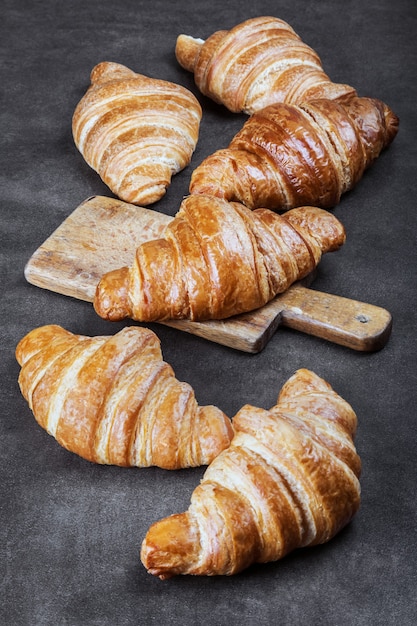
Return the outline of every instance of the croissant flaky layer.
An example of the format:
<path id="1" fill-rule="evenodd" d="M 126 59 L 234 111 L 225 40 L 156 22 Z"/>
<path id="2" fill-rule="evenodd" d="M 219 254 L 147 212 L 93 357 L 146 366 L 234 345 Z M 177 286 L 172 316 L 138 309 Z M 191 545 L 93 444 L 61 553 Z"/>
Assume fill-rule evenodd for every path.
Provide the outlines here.
<path id="1" fill-rule="evenodd" d="M 65 448 L 92 462 L 130 467 L 158 466 L 168 470 L 209 464 L 229 443 L 233 435 L 230 419 L 216 406 L 198 406 L 193 389 L 188 384 L 177 380 L 170 365 L 163 361 L 158 338 L 151 330 L 137 327 L 126 327 L 115 335 L 91 337 L 76 335 L 56 325 L 48 325 L 34 329 L 21 339 L 16 349 L 16 357 L 21 367 L 19 378 L 20 388 L 38 423 Z"/>
<path id="2" fill-rule="evenodd" d="M 190 183 L 190 193 L 215 195 L 230 201 L 238 201 L 251 208 L 262 207 L 278 210 L 286 210 L 307 204 L 329 209 L 334 207 L 340 200 L 342 194 L 352 189 L 362 177 L 364 172 L 397 135 L 399 119 L 387 105 L 376 99 L 354 97 L 347 101 L 338 102 L 327 99 L 314 100 L 298 105 L 279 103 L 270 106 L 252 115 L 232 140 L 228 147 L 217 151 L 208 157 L 193 171 Z"/>
<path id="3" fill-rule="evenodd" d="M 164 195 L 173 175 L 189 164 L 197 143 L 202 111 L 199 103 L 190 91 L 179 85 L 170 82 L 141 75 L 120 64 L 103 61 L 92 69 L 91 76 L 91 85 L 75 109 L 72 122 L 73 137 L 76 145 L 88 164 L 98 173 L 104 182 L 118 197 L 127 202 L 140 205 L 146 205 L 156 202 Z"/>
<path id="4" fill-rule="evenodd" d="M 313 207 L 300 207 L 281 216 L 264 208 L 252 211 L 241 204 L 207 196 L 193 195 L 185 198 L 175 218 L 167 226 L 164 238 L 146 242 L 138 247 L 133 267 L 114 270 L 104 275 L 97 286 L 94 302 L 95 311 L 103 318 L 115 321 L 127 317 L 143 322 L 184 318 L 193 320 L 220 319 L 259 308 L 290 286 L 293 282 L 306 276 L 317 266 L 323 253 L 338 249 L 346 241 L 343 225 L 329 212 Z"/>
<path id="5" fill-rule="evenodd" d="M 294 549 L 327 542 L 352 519 L 360 504 L 360 475 L 361 463 L 353 442 L 357 421 L 354 411 L 325 381 L 309 370 L 303 369 L 297 371 L 283 387 L 276 404 L 270 411 L 246 405 L 233 418 L 235 435 L 229 448 L 222 452 L 207 469 L 201 482 L 193 492 L 188 511 L 165 518 L 151 526 L 142 544 L 141 560 L 149 572 L 163 579 L 179 574 L 210 575 L 229 575 L 237 573 L 252 564 L 278 560 Z"/>
<path id="6" fill-rule="evenodd" d="M 224 105 L 233 112 L 243 112 L 251 114 L 275 102 L 297 103 L 314 98 L 325 98 L 334 99 L 347 97 L 356 94 L 355 89 L 349 85 L 333 83 L 324 71 L 319 56 L 312 48 L 305 44 L 288 23 L 275 17 L 266 16 L 249 19 L 228 30 L 216 31 L 206 41 L 181 34 L 176 41 L 176 57 L 181 66 L 194 73 L 195 82 L 203 94 Z"/>

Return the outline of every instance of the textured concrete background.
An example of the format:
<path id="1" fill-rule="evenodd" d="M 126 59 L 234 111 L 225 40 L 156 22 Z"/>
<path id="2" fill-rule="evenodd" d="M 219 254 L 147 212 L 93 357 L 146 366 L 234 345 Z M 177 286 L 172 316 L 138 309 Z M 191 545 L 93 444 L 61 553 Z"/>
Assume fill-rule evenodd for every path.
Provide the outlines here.
<path id="1" fill-rule="evenodd" d="M 139 624 L 231 625 L 236 624 L 281 624 L 345 626 L 408 625 L 416 623 L 416 363 L 416 155 L 416 3 L 412 0 L 279 1 L 255 0 L 197 2 L 76 0 L 70 2 L 3 0 L 0 34 L 2 148 L 0 174 L 1 196 L 1 418 L 0 542 L 1 594 L 0 622 L 8 626 L 127 626 Z M 383 306 L 394 316 L 393 336 L 383 350 L 368 355 L 281 328 L 261 354 L 247 355 L 159 325 L 150 325 L 161 339 L 163 354 L 180 379 L 191 383 L 201 404 L 216 404 L 232 417 L 245 402 L 267 408 L 274 403 L 280 387 L 298 367 L 309 367 L 327 380 L 357 411 L 359 426 L 356 443 L 363 461 L 362 508 L 350 526 L 329 544 L 295 553 L 278 563 L 256 566 L 233 578 L 180 578 L 162 582 L 147 574 L 139 560 L 139 547 L 150 523 L 166 515 L 187 509 L 191 492 L 203 474 L 203 468 L 173 472 L 95 466 L 64 450 L 37 425 L 17 387 L 18 367 L 13 354 L 17 341 L 33 327 L 54 322 L 82 334 L 111 334 L 123 326 L 99 320 L 91 305 L 30 286 L 22 273 L 29 256 L 84 199 L 95 194 L 112 195 L 75 149 L 71 133 L 71 114 L 88 85 L 91 68 L 103 59 L 123 63 L 138 72 L 183 84 L 197 95 L 204 109 L 200 138 L 191 166 L 175 177 L 166 197 L 154 208 L 173 215 L 188 187 L 190 173 L 203 157 L 226 144 L 245 120 L 198 95 L 192 76 L 179 67 L 174 56 L 175 39 L 181 32 L 206 38 L 213 32 L 258 15 L 274 15 L 288 21 L 309 45 L 316 49 L 331 79 L 355 86 L 360 94 L 382 98 L 400 117 L 400 132 L 393 144 L 333 211 L 346 227 L 348 241 L 341 251 L 323 259 L 314 288 Z"/>

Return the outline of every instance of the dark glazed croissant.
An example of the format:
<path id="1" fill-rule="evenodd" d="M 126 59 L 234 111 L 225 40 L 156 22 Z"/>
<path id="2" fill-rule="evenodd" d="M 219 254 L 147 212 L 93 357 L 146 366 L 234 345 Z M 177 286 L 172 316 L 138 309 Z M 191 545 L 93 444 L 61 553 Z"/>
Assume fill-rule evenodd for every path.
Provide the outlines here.
<path id="1" fill-rule="evenodd" d="M 192 387 L 177 380 L 170 365 L 163 361 L 158 338 L 151 330 L 128 326 L 112 337 L 101 336 L 89 337 L 73 334 L 57 325 L 48 325 L 30 331 L 19 343 L 16 349 L 16 356 L 21 368 L 18 384 L 38 423 L 65 448 L 92 462 L 130 467 L 145 467 L 153 465 L 166 469 L 176 469 L 207 464 L 229 445 L 233 432 L 229 418 L 215 406 L 198 406 Z"/>
<path id="2" fill-rule="evenodd" d="M 75 144 L 87 162 L 99 175 L 112 192 L 124 201 L 138 205 L 148 205 L 157 201 L 164 195 L 173 175 L 189 164 L 198 139 L 199 127 L 202 114 L 200 105 L 192 93 L 180 85 L 138 74 L 121 64 L 102 62 L 93 68 L 91 75 L 91 86 L 78 104 L 73 115 L 72 127 Z"/>
<path id="3" fill-rule="evenodd" d="M 95 311 L 103 318 L 115 321 L 128 317 L 144 322 L 172 319 L 189 319 L 194 320 L 221 319 L 261 307 L 296 281 L 304 277 L 317 266 L 323 253 L 338 249 L 345 242 L 345 233 L 342 224 L 330 213 L 314 207 L 300 207 L 281 216 L 266 209 L 250 210 L 241 204 L 205 196 L 195 195 L 185 198 L 176 216 L 167 226 L 164 238 L 146 242 L 137 248 L 133 266 L 112 271 L 104 275 L 97 286 L 94 302 Z"/>
<path id="4" fill-rule="evenodd" d="M 224 105 L 233 112 L 243 112 L 251 114 L 275 102 L 297 103 L 314 98 L 326 98 L 333 99 L 347 97 L 356 93 L 355 89 L 348 85 L 333 83 L 323 70 L 320 58 L 314 50 L 304 43 L 288 23 L 274 17 L 267 16 L 249 19 L 229 30 L 216 31 L 206 41 L 181 34 L 176 41 L 176 57 L 181 66 L 194 73 L 195 82 L 202 93 L 215 101 Z"/>
<path id="5" fill-rule="evenodd" d="M 165 518 L 151 526 L 142 544 L 141 559 L 148 572 L 163 579 L 179 574 L 210 575 L 229 575 L 237 573 L 252 564 L 278 560 L 296 548 L 321 544 L 330 540 L 352 519 L 360 505 L 360 487 L 359 480 L 361 464 L 353 443 L 357 420 L 353 409 L 326 382 L 310 371 L 303 369 L 296 372 L 283 387 L 276 405 L 270 411 L 246 405 L 233 418 L 235 435 L 229 448 L 222 452 L 207 469 L 201 482 L 193 492 L 188 511 Z"/>
<path id="6" fill-rule="evenodd" d="M 276 210 L 284 210 L 308 204 L 328 209 L 335 206 L 344 192 L 351 190 L 362 177 L 364 172 L 397 135 L 399 119 L 386 104 L 376 99 L 352 97 L 349 101 L 339 102 L 323 99 L 303 103 L 298 106 L 280 103 L 268 107 L 252 115 L 232 140 L 228 148 L 219 150 L 210 155 L 193 171 L 190 184 L 190 192 L 194 194 L 213 195 L 232 201 L 238 201 L 251 208 L 264 207 Z"/>

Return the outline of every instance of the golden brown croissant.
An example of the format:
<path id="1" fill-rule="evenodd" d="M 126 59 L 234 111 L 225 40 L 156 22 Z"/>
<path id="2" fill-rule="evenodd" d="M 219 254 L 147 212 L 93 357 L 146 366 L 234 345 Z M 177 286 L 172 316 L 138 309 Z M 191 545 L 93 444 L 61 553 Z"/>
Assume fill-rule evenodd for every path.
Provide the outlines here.
<path id="1" fill-rule="evenodd" d="M 275 102 L 297 103 L 314 98 L 344 98 L 356 93 L 355 89 L 348 85 L 333 83 L 323 70 L 321 61 L 316 52 L 302 41 L 289 24 L 275 17 L 266 16 L 249 19 L 229 30 L 216 31 L 206 41 L 181 34 L 177 39 L 176 48 L 176 57 L 181 66 L 194 73 L 195 82 L 201 92 L 215 101 L 224 105 L 233 112 L 243 112 L 251 114 Z"/>
<path id="2" fill-rule="evenodd" d="M 173 175 L 189 164 L 198 139 L 199 127 L 202 114 L 200 105 L 192 93 L 180 85 L 138 74 L 121 64 L 102 62 L 93 68 L 91 75 L 91 85 L 75 109 L 72 122 L 73 136 L 77 147 L 87 162 L 100 176 L 113 193 L 126 202 L 141 205 L 153 204 L 164 195 Z"/>
<path id="3" fill-rule="evenodd" d="M 179 574 L 210 575 L 232 575 L 253 564 L 278 560 L 296 548 L 321 544 L 328 541 L 352 519 L 360 504 L 360 487 L 359 480 L 361 464 L 353 443 L 357 419 L 352 407 L 345 401 L 323 380 L 311 371 L 303 369 L 297 371 L 284 385 L 276 405 L 270 411 L 246 405 L 233 418 L 235 435 L 229 448 L 222 452 L 208 467 L 200 484 L 193 492 L 188 511 L 165 518 L 151 526 L 142 544 L 141 560 L 149 572 L 163 579 Z"/>
<path id="4" fill-rule="evenodd" d="M 306 102 L 298 106 L 280 103 L 268 107 L 252 115 L 232 140 L 228 148 L 219 150 L 210 155 L 192 172 L 189 192 L 214 195 L 230 201 L 240 201 L 250 208 L 263 207 L 278 210 L 285 210 L 306 204 L 328 208 L 335 207 L 344 192 L 352 189 L 361 178 L 364 172 L 393 140 L 398 130 L 398 118 L 387 105 L 376 99 L 354 97 L 344 103 L 324 99 Z"/>
<path id="5" fill-rule="evenodd" d="M 128 317 L 144 322 L 172 319 L 189 319 L 194 320 L 221 319 L 261 307 L 279 293 L 283 292 L 295 281 L 304 277 L 316 267 L 323 253 L 338 249 L 346 241 L 343 225 L 330 213 L 314 207 L 300 207 L 281 216 L 267 209 L 252 211 L 241 204 L 206 196 L 194 195 L 184 199 L 176 216 L 167 226 L 164 238 L 145 242 L 137 248 L 133 265 L 109 272 L 103 276 L 97 287 L 94 302 L 95 311 L 103 318 L 115 321 Z"/>
<path id="6" fill-rule="evenodd" d="M 48 325 L 33 330 L 21 339 L 16 349 L 16 357 L 21 366 L 19 385 L 38 423 L 65 448 L 92 462 L 130 467 L 145 467 L 153 465 L 168 469 L 176 469 L 207 464 L 229 445 L 233 432 L 230 420 L 221 410 L 213 406 L 198 406 L 192 388 L 187 384 L 177 380 L 170 365 L 162 360 L 159 340 L 151 330 L 137 327 L 127 327 L 111 337 L 102 336 L 90 337 L 73 334 L 57 325 Z"/>

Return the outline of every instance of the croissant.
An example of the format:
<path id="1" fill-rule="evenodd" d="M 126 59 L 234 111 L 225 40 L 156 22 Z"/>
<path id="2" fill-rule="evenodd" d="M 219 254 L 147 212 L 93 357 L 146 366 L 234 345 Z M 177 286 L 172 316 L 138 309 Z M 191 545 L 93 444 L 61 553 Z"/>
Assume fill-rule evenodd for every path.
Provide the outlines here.
<path id="1" fill-rule="evenodd" d="M 16 358 L 20 365 L 19 386 L 38 423 L 64 447 L 91 462 L 129 467 L 145 467 L 154 465 L 166 469 L 176 469 L 207 464 L 229 445 L 233 432 L 230 420 L 221 410 L 213 406 L 198 406 L 192 387 L 177 380 L 170 365 L 163 361 L 158 338 L 151 330 L 137 327 L 127 327 L 111 337 L 102 336 L 90 337 L 74 334 L 56 325 L 47 325 L 33 330 L 20 340 L 16 349 Z"/>
<path id="2" fill-rule="evenodd" d="M 133 265 L 129 268 L 125 267 L 106 273 L 98 283 L 94 299 L 94 308 L 102 318 L 114 321 L 129 317 L 141 322 L 158 321 L 166 319 L 187 319 L 194 320 L 221 319 L 261 307 L 279 293 L 284 291 L 295 281 L 304 277 L 316 267 L 323 253 L 338 249 L 345 242 L 345 232 L 341 223 L 330 213 L 314 207 L 300 207 L 281 216 L 267 209 L 252 211 L 241 204 L 207 196 L 193 195 L 184 199 L 176 216 L 168 225 L 163 238 L 145 242 L 137 248 Z"/>
<path id="3" fill-rule="evenodd" d="M 319 56 L 313 49 L 303 42 L 288 23 L 275 17 L 266 16 L 249 19 L 229 30 L 216 31 L 206 41 L 181 34 L 177 39 L 175 53 L 179 64 L 188 71 L 193 72 L 196 85 L 202 93 L 217 102 L 226 106 L 230 111 L 251 114 L 275 102 L 298 103 L 309 99 L 322 98 L 344 98 L 356 94 L 355 89 L 349 85 L 333 83 L 324 71 Z"/>
<path id="4" fill-rule="evenodd" d="M 211 575 L 232 575 L 255 563 L 277 561 L 296 548 L 321 544 L 330 540 L 352 519 L 360 504 L 360 478 L 361 462 L 353 443 L 357 421 L 354 411 L 325 381 L 309 370 L 300 369 L 283 386 L 276 405 L 269 410 L 246 405 L 233 418 L 235 435 L 230 446 L 209 465 L 200 484 L 193 492 L 188 512 L 172 515 L 153 524 L 148 531 L 141 547 L 141 560 L 150 573 L 164 580 L 178 574 Z"/>
<path id="5" fill-rule="evenodd" d="M 192 93 L 180 85 L 138 74 L 118 63 L 102 62 L 93 68 L 91 75 L 91 85 L 75 109 L 72 121 L 72 128 L 75 144 L 88 164 L 96 171 L 113 193 L 126 202 L 141 205 L 153 204 L 164 195 L 173 175 L 189 164 L 197 143 L 202 111 L 199 103 Z"/>
<path id="6" fill-rule="evenodd" d="M 364 172 L 397 135 L 399 119 L 388 106 L 376 99 L 354 97 L 347 102 L 339 102 L 323 99 L 308 102 L 298 105 L 279 103 L 268 107 L 250 117 L 232 140 L 228 148 L 218 150 L 204 160 L 192 173 L 189 190 L 192 194 L 214 195 L 227 200 L 241 202 L 250 208 L 263 207 L 281 211 L 308 204 L 327 209 L 335 206 L 340 200 L 342 194 L 353 188 L 362 177 Z"/>

